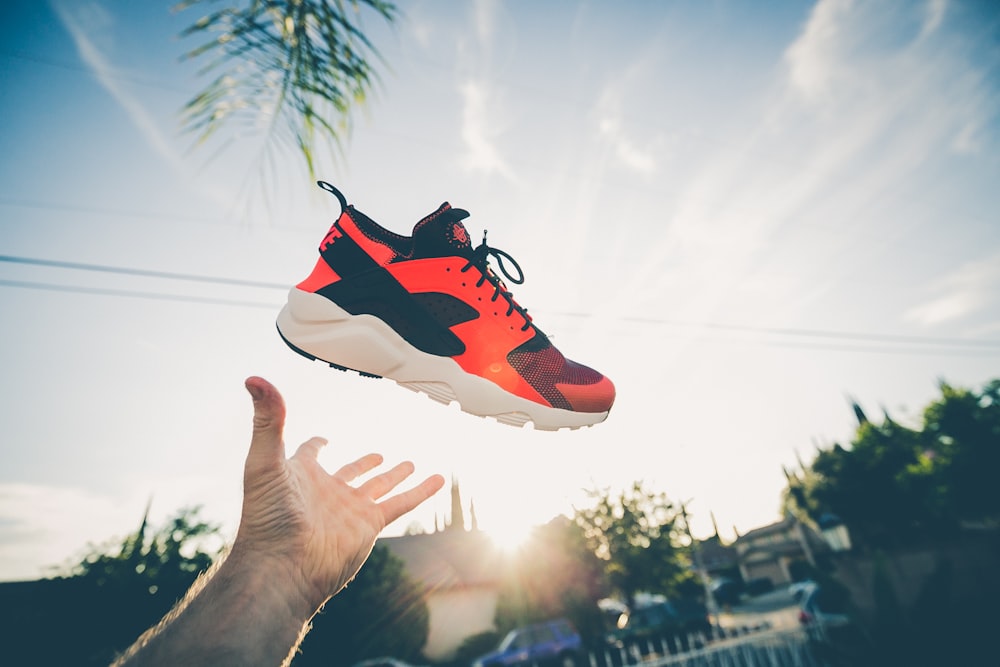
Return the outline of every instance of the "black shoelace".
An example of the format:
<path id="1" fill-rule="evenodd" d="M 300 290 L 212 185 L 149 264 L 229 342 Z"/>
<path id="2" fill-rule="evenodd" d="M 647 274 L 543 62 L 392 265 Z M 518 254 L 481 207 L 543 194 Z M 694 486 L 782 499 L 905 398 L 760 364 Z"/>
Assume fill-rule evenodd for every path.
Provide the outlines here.
<path id="1" fill-rule="evenodd" d="M 525 322 L 521 329 L 526 332 L 532 325 L 531 318 L 528 314 L 526 309 L 517 304 L 503 282 L 490 268 L 489 259 L 492 255 L 497 261 L 497 267 L 504 276 L 514 284 L 523 284 L 524 280 L 523 271 L 514 258 L 504 251 L 488 246 L 486 241 L 487 233 L 484 229 L 483 239 L 480 245 L 475 248 L 469 261 L 461 270 L 464 273 L 474 266 L 479 269 L 481 276 L 476 283 L 476 287 L 480 287 L 485 281 L 489 281 L 494 288 L 494 293 L 490 300 L 494 302 L 502 296 L 508 302 L 507 317 L 516 311 L 524 318 Z M 510 262 L 517 273 L 517 277 L 512 276 L 505 264 L 505 260 Z"/>

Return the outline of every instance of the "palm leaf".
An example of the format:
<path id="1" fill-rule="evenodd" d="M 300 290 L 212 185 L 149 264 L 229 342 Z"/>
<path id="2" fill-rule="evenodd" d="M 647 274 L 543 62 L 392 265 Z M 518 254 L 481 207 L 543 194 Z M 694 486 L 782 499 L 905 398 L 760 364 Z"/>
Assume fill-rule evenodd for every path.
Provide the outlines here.
<path id="1" fill-rule="evenodd" d="M 396 5 L 381 0 L 246 0 L 240 4 L 210 11 L 181 32 L 181 38 L 200 39 L 200 43 L 186 52 L 183 59 L 203 62 L 199 75 L 215 75 L 181 110 L 182 129 L 196 136 L 196 144 L 202 144 L 224 126 L 253 126 L 267 119 L 267 142 L 274 140 L 292 146 L 300 154 L 312 179 L 315 175 L 317 148 L 324 144 L 340 149 L 343 135 L 349 133 L 352 109 L 365 101 L 377 77 L 370 61 L 382 58 L 362 29 L 362 13 L 372 13 L 390 23 L 396 19 Z M 217 0 L 185 0 L 174 7 L 176 12 L 198 5 L 214 4 Z"/>

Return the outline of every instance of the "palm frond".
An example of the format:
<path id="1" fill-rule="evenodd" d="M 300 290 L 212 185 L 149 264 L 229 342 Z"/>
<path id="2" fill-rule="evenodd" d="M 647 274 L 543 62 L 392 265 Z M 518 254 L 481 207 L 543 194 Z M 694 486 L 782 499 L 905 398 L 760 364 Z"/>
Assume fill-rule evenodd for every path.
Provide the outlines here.
<path id="1" fill-rule="evenodd" d="M 364 102 L 377 76 L 371 62 L 383 59 L 363 31 L 362 13 L 372 13 L 391 24 L 398 13 L 394 3 L 377 0 L 248 0 L 240 4 L 211 11 L 181 32 L 183 38 L 202 38 L 199 44 L 186 52 L 183 59 L 204 62 L 198 74 L 215 77 L 182 108 L 181 123 L 184 130 L 195 135 L 197 144 L 205 142 L 224 126 L 260 125 L 267 120 L 267 140 L 287 138 L 302 157 L 312 179 L 314 175 L 318 147 L 323 143 L 341 150 L 343 136 L 350 131 L 352 110 Z M 173 8 L 178 11 L 217 0 L 184 0 Z"/>

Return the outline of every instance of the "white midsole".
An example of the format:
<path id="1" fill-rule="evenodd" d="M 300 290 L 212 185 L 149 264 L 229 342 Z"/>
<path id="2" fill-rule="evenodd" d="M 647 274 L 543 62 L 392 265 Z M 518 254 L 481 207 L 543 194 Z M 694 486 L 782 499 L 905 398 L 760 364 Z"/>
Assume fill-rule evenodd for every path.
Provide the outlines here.
<path id="1" fill-rule="evenodd" d="M 513 395 L 491 381 L 465 372 L 453 359 L 425 353 L 413 347 L 382 320 L 372 315 L 352 315 L 323 296 L 294 288 L 289 291 L 288 301 L 278 315 L 277 326 L 282 336 L 297 348 L 320 360 L 355 370 L 388 378 L 409 389 L 424 392 L 444 404 L 457 399 L 463 411 L 519 426 L 531 420 L 539 430 L 553 430 L 593 425 L 604 420 L 608 413 L 583 413 L 550 407 Z"/>

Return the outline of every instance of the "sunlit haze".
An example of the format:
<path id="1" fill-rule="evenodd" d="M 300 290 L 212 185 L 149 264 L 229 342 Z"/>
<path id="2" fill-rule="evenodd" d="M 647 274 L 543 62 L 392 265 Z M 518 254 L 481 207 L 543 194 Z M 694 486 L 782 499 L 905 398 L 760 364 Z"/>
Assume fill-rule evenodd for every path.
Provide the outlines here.
<path id="1" fill-rule="evenodd" d="M 623 489 L 636 481 L 687 505 L 696 537 L 711 535 L 713 513 L 724 540 L 777 519 L 785 468 L 854 433 L 850 401 L 910 423 L 936 394 L 938 380 L 975 388 L 1000 375 L 1000 27 L 997 3 L 943 0 L 777 2 L 403 1 L 393 27 L 369 16 L 369 36 L 384 58 L 376 91 L 357 113 L 341 154 L 322 153 L 317 170 L 363 212 L 401 235 L 444 201 L 470 211 L 469 233 L 514 256 L 526 276 L 512 293 L 567 357 L 606 373 L 617 386 L 618 399 L 606 423 L 578 431 L 540 432 L 473 417 L 384 381 L 343 373 L 291 353 L 273 326 L 288 287 L 307 276 L 337 201 L 314 186 L 294 150 L 264 152 L 266 123 L 226 133 L 198 149 L 179 130 L 179 110 L 206 82 L 180 54 L 194 45 L 177 37 L 207 7 L 172 13 L 173 0 L 15 0 L 0 8 L 0 310 L 3 314 L 0 495 L 0 580 L 34 578 L 97 543 L 135 529 L 150 498 L 154 522 L 192 504 L 232 536 L 239 515 L 242 466 L 250 432 L 251 404 L 242 381 L 259 374 L 280 388 L 288 405 L 288 449 L 316 434 L 331 440 L 320 458 L 329 471 L 371 450 L 416 463 L 415 480 L 436 472 L 459 481 L 465 507 L 473 502 L 479 527 L 508 547 L 536 526 L 587 502 L 587 489 Z M 398 535 L 415 520 L 428 532 L 451 511 L 448 488 L 385 532 Z"/>

